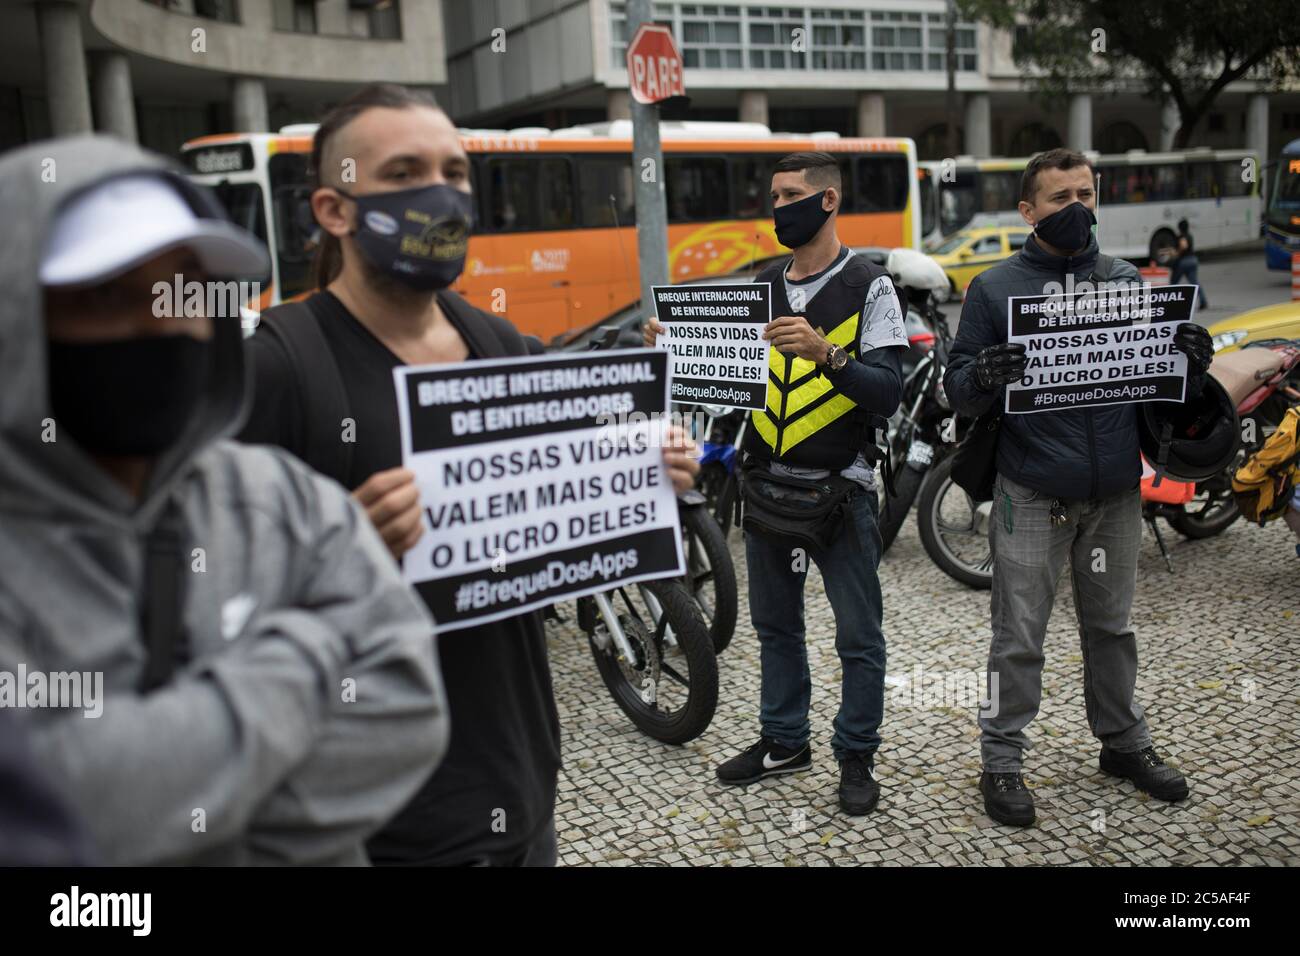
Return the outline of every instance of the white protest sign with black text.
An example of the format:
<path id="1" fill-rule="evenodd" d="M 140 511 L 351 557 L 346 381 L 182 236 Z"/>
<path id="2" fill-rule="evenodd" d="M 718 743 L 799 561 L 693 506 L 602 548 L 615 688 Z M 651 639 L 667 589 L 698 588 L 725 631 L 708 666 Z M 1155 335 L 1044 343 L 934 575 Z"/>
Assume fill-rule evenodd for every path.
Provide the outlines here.
<path id="1" fill-rule="evenodd" d="M 440 632 L 491 621 L 624 583 L 684 574 L 675 492 L 662 457 L 668 399 L 667 356 L 660 350 L 638 349 L 575 355 L 508 359 L 395 369 L 404 465 L 416 474 L 425 533 L 403 560 L 404 575 L 426 599 Z"/>
<path id="2" fill-rule="evenodd" d="M 653 286 L 657 321 L 665 328 L 657 344 L 672 353 L 672 401 L 683 403 L 699 403 L 746 409 L 763 409 L 766 398 L 770 344 L 762 339 L 763 327 L 771 321 L 771 286 L 767 282 L 701 286 Z"/>
<path id="3" fill-rule="evenodd" d="M 1192 320 L 1197 290 L 1193 285 L 1152 287 L 1121 283 L 1110 286 L 1104 283 L 1095 289 L 1044 295 L 1010 297 L 1008 304 L 1008 341 L 1026 345 L 1027 365 L 1023 379 L 1006 387 L 1005 413 L 1014 414 L 1155 400 L 1182 401 L 1186 393 L 1187 357 L 1172 345 L 1177 324 Z"/>

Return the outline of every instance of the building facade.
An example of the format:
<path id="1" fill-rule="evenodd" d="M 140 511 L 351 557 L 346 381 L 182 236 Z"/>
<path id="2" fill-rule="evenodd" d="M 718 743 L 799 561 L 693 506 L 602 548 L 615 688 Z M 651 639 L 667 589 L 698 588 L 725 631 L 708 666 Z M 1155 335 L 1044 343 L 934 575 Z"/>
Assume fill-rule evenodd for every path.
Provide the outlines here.
<path id="1" fill-rule="evenodd" d="M 671 27 L 683 55 L 689 106 L 674 118 L 757 121 L 788 131 L 832 130 L 845 135 L 902 135 L 916 139 L 923 158 L 940 158 L 947 147 L 945 0 L 804 0 L 779 6 L 757 0 L 735 0 L 729 3 L 655 2 L 655 20 Z M 444 0 L 449 82 L 446 100 L 460 124 L 485 127 L 558 126 L 629 116 L 625 55 L 629 35 L 625 3 L 620 0 Z M 1108 152 L 1167 148 L 1178 126 L 1177 112 L 1135 90 L 1076 95 L 1063 102 L 1047 102 L 1034 92 L 1013 59 L 1014 33 L 964 21 L 955 29 L 960 153 L 1015 156 L 1062 144 Z M 1270 94 L 1266 78 L 1231 84 L 1196 131 L 1193 145 L 1255 148 L 1263 155 L 1300 134 L 1300 90 Z"/>
<path id="2" fill-rule="evenodd" d="M 526 126 L 554 127 L 629 117 L 630 103 L 624 57 L 629 34 L 624 0 L 0 0 L 0 149 L 47 136 L 100 128 L 172 154 L 188 138 L 212 132 L 273 129 L 314 119 L 362 83 L 383 80 L 429 89 L 462 126 L 511 129 Z M 669 118 L 758 121 L 782 131 L 907 136 L 916 140 L 923 159 L 947 155 L 946 0 L 798 0 L 778 6 L 756 0 L 711 3 L 655 2 L 655 18 L 671 27 L 683 52 L 688 101 L 664 111 Z M 1108 152 L 1167 147 L 1178 125 L 1177 113 L 1140 91 L 1082 93 L 1058 102 L 1044 101 L 1014 62 L 1012 32 L 961 22 L 956 29 L 959 153 L 1016 156 L 1062 144 Z M 1193 145 L 1256 148 L 1264 157 L 1300 135 L 1300 88 L 1274 92 L 1264 77 L 1229 85 L 1194 134 Z"/>
<path id="3" fill-rule="evenodd" d="M 0 147 L 98 128 L 173 154 L 187 138 L 219 131 L 260 131 L 312 119 L 366 81 L 384 80 L 430 89 L 447 84 L 441 0 L 6 0 L 0 11 Z"/>

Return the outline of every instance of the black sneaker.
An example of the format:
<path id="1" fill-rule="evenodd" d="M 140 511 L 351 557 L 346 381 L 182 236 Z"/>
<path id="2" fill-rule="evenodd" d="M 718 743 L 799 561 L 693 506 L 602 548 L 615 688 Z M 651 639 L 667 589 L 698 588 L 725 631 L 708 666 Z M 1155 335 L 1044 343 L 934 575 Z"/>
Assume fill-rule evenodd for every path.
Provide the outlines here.
<path id="1" fill-rule="evenodd" d="M 861 755 L 851 754 L 840 762 L 839 804 L 842 810 L 849 815 L 866 815 L 876 808 L 880 795 L 880 786 L 872 777 L 871 766 L 867 758 Z"/>
<path id="2" fill-rule="evenodd" d="M 763 737 L 757 743 L 718 767 L 716 772 L 720 783 L 731 785 L 746 785 L 767 777 L 809 770 L 812 765 L 810 745 L 805 744 L 801 749 L 792 749 L 781 746 L 771 739 Z"/>
<path id="3" fill-rule="evenodd" d="M 1167 765 L 1151 746 L 1139 751 L 1122 753 L 1103 747 L 1100 754 L 1099 765 L 1103 772 L 1130 780 L 1139 789 L 1159 799 L 1174 802 L 1188 797 L 1189 790 L 1185 777 L 1180 771 Z"/>
<path id="4" fill-rule="evenodd" d="M 1035 823 L 1035 811 L 1033 795 L 1026 787 L 1021 774 L 1017 772 L 985 772 L 981 775 L 980 788 L 983 795 L 986 813 L 996 822 L 1011 826 L 1028 827 Z"/>

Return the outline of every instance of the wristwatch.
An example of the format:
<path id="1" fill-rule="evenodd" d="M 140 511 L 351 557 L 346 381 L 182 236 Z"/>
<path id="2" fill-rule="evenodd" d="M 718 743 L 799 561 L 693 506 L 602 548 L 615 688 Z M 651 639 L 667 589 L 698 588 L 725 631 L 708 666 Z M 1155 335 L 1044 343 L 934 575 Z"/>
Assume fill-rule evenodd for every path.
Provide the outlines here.
<path id="1" fill-rule="evenodd" d="M 828 347 L 827 357 L 825 362 L 826 370 L 832 372 L 838 372 L 846 366 L 849 360 L 848 354 L 841 346 L 832 344 Z"/>

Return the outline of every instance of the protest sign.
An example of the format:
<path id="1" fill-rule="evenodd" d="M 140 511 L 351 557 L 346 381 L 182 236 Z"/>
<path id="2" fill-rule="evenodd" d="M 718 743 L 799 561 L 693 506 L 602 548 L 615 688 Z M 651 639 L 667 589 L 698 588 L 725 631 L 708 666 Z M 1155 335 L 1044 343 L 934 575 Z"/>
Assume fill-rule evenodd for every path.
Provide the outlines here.
<path id="1" fill-rule="evenodd" d="M 771 287 L 769 283 L 740 283 L 723 285 L 653 287 L 657 320 L 665 329 L 657 343 L 672 354 L 672 401 L 708 404 L 747 409 L 762 409 L 765 405 L 770 344 L 762 339 L 763 327 L 771 321 Z"/>
<path id="2" fill-rule="evenodd" d="M 1007 386 L 1005 412 L 1013 414 L 1154 400 L 1183 401 L 1185 392 L 1187 365 L 1185 355 L 1173 347 L 1172 339 L 1178 323 L 1192 320 L 1197 287 L 1190 285 L 1152 287 L 1128 283 L 1102 284 L 1098 287 L 1045 295 L 1011 297 L 1008 304 L 1009 342 L 1023 342 L 1027 351 L 1027 369 L 1021 381 Z"/>
<path id="3" fill-rule="evenodd" d="M 675 494 L 662 457 L 668 400 L 667 357 L 661 350 L 637 349 L 574 355 L 509 359 L 395 369 L 404 466 L 415 472 L 425 534 L 403 560 L 404 577 L 425 597 L 440 632 L 467 627 L 625 583 L 684 574 Z"/>

